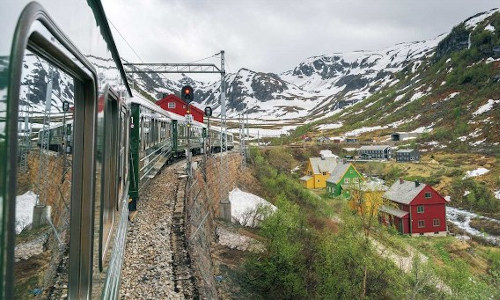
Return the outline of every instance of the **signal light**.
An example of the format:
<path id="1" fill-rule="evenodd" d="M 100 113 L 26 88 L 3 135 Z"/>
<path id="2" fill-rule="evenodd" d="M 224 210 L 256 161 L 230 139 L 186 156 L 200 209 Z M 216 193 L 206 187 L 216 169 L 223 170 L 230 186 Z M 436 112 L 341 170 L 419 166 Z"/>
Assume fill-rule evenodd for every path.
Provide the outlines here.
<path id="1" fill-rule="evenodd" d="M 191 86 L 187 85 L 188 86 L 184 86 L 181 90 L 181 97 L 186 103 L 190 103 L 193 99 L 193 89 Z"/>

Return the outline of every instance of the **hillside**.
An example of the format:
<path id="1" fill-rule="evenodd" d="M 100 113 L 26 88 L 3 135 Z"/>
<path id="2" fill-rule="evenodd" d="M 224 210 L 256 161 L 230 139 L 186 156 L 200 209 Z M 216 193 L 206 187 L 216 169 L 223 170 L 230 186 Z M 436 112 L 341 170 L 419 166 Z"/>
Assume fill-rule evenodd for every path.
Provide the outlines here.
<path id="1" fill-rule="evenodd" d="M 313 123 L 316 125 L 332 123 L 337 124 L 336 128 L 323 134 L 343 134 L 363 136 L 364 131 L 371 137 L 381 137 L 396 131 L 407 131 L 424 132 L 418 141 L 434 148 L 447 148 L 463 152 L 468 151 L 499 153 L 500 133 L 500 96 L 500 13 L 496 10 L 469 19 L 456 26 L 446 37 L 439 42 L 433 54 L 419 63 L 410 64 L 396 74 L 396 83 L 388 85 L 375 94 L 327 119 Z M 324 125 L 311 128 L 329 128 Z"/>

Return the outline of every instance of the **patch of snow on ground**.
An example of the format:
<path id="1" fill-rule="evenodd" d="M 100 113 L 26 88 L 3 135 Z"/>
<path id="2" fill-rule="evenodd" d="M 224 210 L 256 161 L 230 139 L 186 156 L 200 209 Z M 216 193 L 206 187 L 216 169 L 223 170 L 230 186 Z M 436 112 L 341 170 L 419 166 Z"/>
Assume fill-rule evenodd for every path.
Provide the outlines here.
<path id="1" fill-rule="evenodd" d="M 361 134 L 362 133 L 370 132 L 378 130 L 388 128 L 385 126 L 375 126 L 373 127 L 362 127 L 345 133 L 345 136 L 357 136 Z"/>
<path id="2" fill-rule="evenodd" d="M 486 26 L 485 29 L 486 30 L 491 32 L 495 32 L 495 28 L 490 24 Z"/>
<path id="3" fill-rule="evenodd" d="M 499 190 L 495 192 L 494 191 L 495 198 L 499 199 L 500 201 L 500 190 Z"/>
<path id="4" fill-rule="evenodd" d="M 409 103 L 410 103 L 425 96 L 426 96 L 426 94 L 422 92 L 415 92 L 417 93 L 413 94 L 409 101 Z"/>
<path id="5" fill-rule="evenodd" d="M 405 95 L 405 93 L 400 95 L 399 95 L 393 100 L 396 102 L 401 100 Z"/>
<path id="6" fill-rule="evenodd" d="M 470 191 L 466 190 L 466 192 L 465 190 L 463 196 L 466 196 L 470 194 Z"/>
<path id="7" fill-rule="evenodd" d="M 428 126 L 428 127 L 423 126 L 421 127 L 420 127 L 410 132 L 411 133 L 423 133 L 432 131 L 432 126 Z"/>
<path id="8" fill-rule="evenodd" d="M 472 132 L 468 135 L 473 138 L 474 138 L 478 137 L 481 133 L 481 129 L 480 128 L 476 128 L 475 131 Z"/>
<path id="9" fill-rule="evenodd" d="M 485 140 L 486 142 L 486 139 L 481 139 L 483 140 L 474 141 L 476 142 L 471 142 L 470 145 L 475 146 L 482 144 Z"/>
<path id="10" fill-rule="evenodd" d="M 16 196 L 16 220 L 15 224 L 16 228 L 15 229 L 17 234 L 21 233 L 23 229 L 30 225 L 31 225 L 33 216 L 33 208 L 35 205 L 37 196 L 33 191 L 29 191 L 24 194 Z"/>
<path id="11" fill-rule="evenodd" d="M 461 136 L 457 138 L 459 140 L 463 142 L 466 140 L 467 140 L 467 136 Z"/>
<path id="12" fill-rule="evenodd" d="M 483 175 L 489 172 L 489 170 L 485 168 L 481 167 L 479 168 L 471 171 L 467 171 L 465 176 L 462 178 L 465 179 L 470 177 L 474 177 Z"/>
<path id="13" fill-rule="evenodd" d="M 318 126 L 318 129 L 321 130 L 335 129 L 339 128 L 343 126 L 342 122 L 337 122 L 339 123 L 323 124 Z"/>
<path id="14" fill-rule="evenodd" d="M 257 212 L 262 208 L 267 207 L 270 213 L 274 212 L 277 208 L 273 205 L 264 199 L 256 195 L 250 193 L 244 192 L 237 188 L 230 192 L 229 199 L 231 206 L 231 212 L 232 220 L 244 226 L 254 227 L 258 225 L 258 222 L 262 220 L 266 217 L 265 213 Z"/>
<path id="15" fill-rule="evenodd" d="M 489 99 L 487 103 L 478 108 L 473 114 L 474 117 L 478 115 L 482 114 L 492 109 L 493 105 L 497 103 L 500 103 L 500 100 L 497 100 Z"/>
<path id="16" fill-rule="evenodd" d="M 448 96 L 442 100 L 443 101 L 447 101 L 452 99 L 458 95 L 459 94 L 461 93 L 459 92 L 454 92 L 450 94 Z"/>

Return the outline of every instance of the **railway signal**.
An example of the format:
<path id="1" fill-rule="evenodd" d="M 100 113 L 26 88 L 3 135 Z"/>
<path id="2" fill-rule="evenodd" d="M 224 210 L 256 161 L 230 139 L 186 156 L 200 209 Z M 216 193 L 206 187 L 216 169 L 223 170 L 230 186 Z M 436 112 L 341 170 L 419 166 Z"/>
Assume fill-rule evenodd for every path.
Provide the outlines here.
<path id="1" fill-rule="evenodd" d="M 188 86 L 184 86 L 181 91 L 181 97 L 185 102 L 189 104 L 193 99 L 194 97 L 193 93 L 193 89 L 191 86 L 187 85 Z"/>
<path id="2" fill-rule="evenodd" d="M 206 108 L 205 106 L 204 112 L 207 117 L 211 117 L 212 115 L 212 108 L 208 106 Z"/>

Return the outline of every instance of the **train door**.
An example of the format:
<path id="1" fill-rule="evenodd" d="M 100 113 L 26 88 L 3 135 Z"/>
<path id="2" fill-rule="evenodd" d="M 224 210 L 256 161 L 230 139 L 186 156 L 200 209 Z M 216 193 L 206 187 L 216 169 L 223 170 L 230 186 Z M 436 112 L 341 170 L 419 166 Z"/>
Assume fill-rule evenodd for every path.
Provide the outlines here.
<path id="1" fill-rule="evenodd" d="M 1 233 L 8 235 L 2 240 L 1 251 L 12 251 L 13 255 L 6 260 L 2 259 L 2 275 L 6 276 L 3 296 L 8 299 L 26 299 L 35 295 L 45 298 L 89 298 L 91 282 L 93 205 L 94 185 L 94 154 L 96 102 L 96 75 L 92 66 L 55 25 L 37 2 L 31 2 L 23 11 L 19 19 L 7 70 L 3 67 L 2 72 L 8 72 L 7 88 L 8 93 L 2 94 L 0 109 L 2 116 L 0 130 L 0 146 L 2 159 L 6 158 L 5 169 L 9 172 L 0 174 L 2 198 L 8 202 L 8 213 L 3 213 L 2 221 L 7 220 L 8 230 Z M 54 151 L 49 142 L 50 129 L 62 123 L 71 123 L 70 132 L 53 130 L 52 134 L 63 134 L 57 140 L 62 144 L 66 139 L 73 147 L 71 153 Z M 64 111 L 64 105 L 69 105 L 69 111 Z"/>

